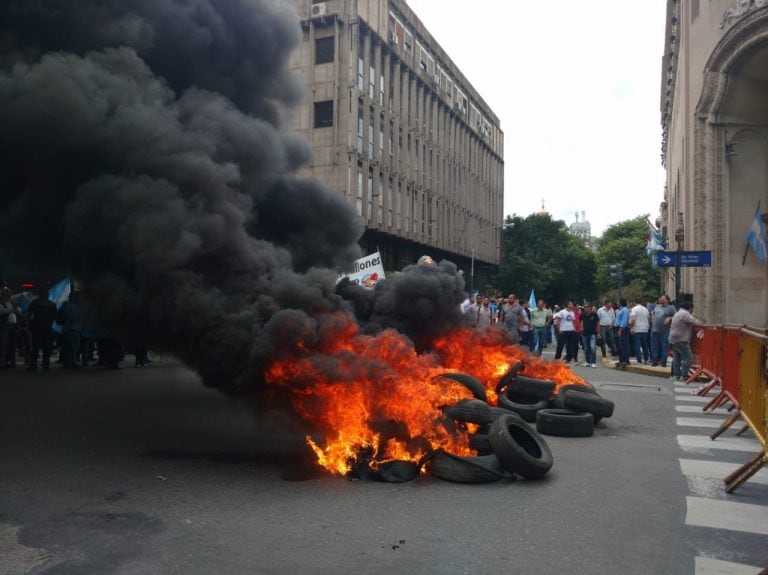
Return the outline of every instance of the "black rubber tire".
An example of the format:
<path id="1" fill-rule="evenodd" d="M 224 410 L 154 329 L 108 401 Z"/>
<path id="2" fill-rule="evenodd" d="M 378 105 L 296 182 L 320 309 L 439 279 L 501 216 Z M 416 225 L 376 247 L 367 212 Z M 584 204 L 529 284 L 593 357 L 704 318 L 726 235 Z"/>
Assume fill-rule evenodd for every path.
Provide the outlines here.
<path id="1" fill-rule="evenodd" d="M 518 415 L 517 413 L 508 409 L 502 407 L 496 406 L 490 406 L 491 414 L 494 420 L 502 415 L 506 415 L 511 414 Z"/>
<path id="2" fill-rule="evenodd" d="M 494 419 L 491 413 L 490 406 L 486 403 L 477 399 L 465 399 L 452 406 L 447 406 L 443 408 L 445 415 L 457 421 L 467 422 L 482 425 L 490 424 Z"/>
<path id="3" fill-rule="evenodd" d="M 594 416 L 590 413 L 578 413 L 573 411 L 562 409 L 542 409 L 537 414 L 536 425 L 536 429 L 539 433 L 552 436 L 573 437 L 588 437 L 593 435 L 594 431 Z"/>
<path id="4" fill-rule="evenodd" d="M 477 452 L 481 455 L 485 455 L 493 453 L 492 448 L 488 440 L 487 434 L 483 433 L 477 433 L 469 435 L 469 447 Z"/>
<path id="5" fill-rule="evenodd" d="M 508 383 L 508 392 L 515 393 L 519 393 L 530 397 L 534 397 L 540 399 L 549 399 L 554 393 L 555 383 L 552 381 L 536 379 L 518 375 Z"/>
<path id="6" fill-rule="evenodd" d="M 514 416 L 502 416 L 497 419 L 491 427 L 488 436 L 489 441 L 496 455 L 507 470 L 520 475 L 528 479 L 540 479 L 550 470 L 553 464 L 553 459 L 551 451 L 545 440 L 530 426 Z"/>
<path id="7" fill-rule="evenodd" d="M 475 484 L 495 482 L 503 478 L 513 479 L 514 475 L 508 474 L 495 454 L 473 457 L 462 457 L 439 450 L 432 455 L 431 462 L 431 474 L 440 479 L 457 483 L 471 483 Z"/>
<path id="8" fill-rule="evenodd" d="M 511 395 L 507 393 L 503 393 L 499 395 L 499 407 L 507 410 L 513 412 L 525 421 L 530 422 L 535 422 L 536 418 L 536 414 L 540 409 L 548 408 L 549 401 L 545 399 L 530 398 L 521 394 L 517 394 Z"/>
<path id="9" fill-rule="evenodd" d="M 456 372 L 457 373 L 444 373 L 437 376 L 455 381 L 461 384 L 469 390 L 475 398 L 487 402 L 487 395 L 486 390 L 482 383 L 477 379 L 469 374 Z"/>
<path id="10" fill-rule="evenodd" d="M 567 390 L 562 395 L 562 403 L 565 409 L 567 409 L 578 412 L 588 412 L 592 414 L 597 418 L 608 418 L 612 416 L 614 411 L 614 404 L 612 401 L 591 393 L 574 390 Z"/>
<path id="11" fill-rule="evenodd" d="M 514 363 L 500 380 L 496 386 L 495 390 L 497 394 L 500 394 L 502 389 L 508 386 L 511 381 L 516 377 L 518 373 L 524 371 L 525 366 L 522 361 L 516 360 L 516 363 Z"/>
<path id="12" fill-rule="evenodd" d="M 567 391 L 573 390 L 599 395 L 591 384 L 566 384 L 557 389 L 557 394 L 552 399 L 552 404 L 555 409 L 568 409 L 564 404 L 563 400 L 564 396 L 563 394 Z"/>
<path id="13" fill-rule="evenodd" d="M 404 460 L 391 460 L 379 464 L 377 469 L 371 473 L 370 478 L 379 481 L 391 483 L 401 483 L 413 480 L 419 475 L 420 466 L 418 463 Z"/>

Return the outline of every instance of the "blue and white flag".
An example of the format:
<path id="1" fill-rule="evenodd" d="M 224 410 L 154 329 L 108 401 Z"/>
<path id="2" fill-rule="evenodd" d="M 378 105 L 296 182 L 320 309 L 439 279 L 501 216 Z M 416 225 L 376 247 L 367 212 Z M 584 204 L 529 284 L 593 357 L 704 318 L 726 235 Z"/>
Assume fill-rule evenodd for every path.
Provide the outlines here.
<path id="1" fill-rule="evenodd" d="M 647 217 L 646 219 L 648 226 L 648 232 L 646 235 L 647 242 L 646 249 L 646 253 L 649 255 L 656 251 L 661 251 L 665 249 L 661 235 L 657 229 L 653 225 Z"/>
<path id="2" fill-rule="evenodd" d="M 534 290 L 532 289 L 530 293 L 529 300 L 529 301 L 530 308 L 536 308 L 537 306 L 537 301 L 535 297 Z"/>
<path id="3" fill-rule="evenodd" d="M 761 262 L 765 262 L 768 254 L 768 248 L 766 240 L 766 235 L 759 206 L 759 203 L 752 224 L 745 235 L 744 239 L 753 249 Z"/>
<path id="4" fill-rule="evenodd" d="M 56 304 L 57 309 L 61 307 L 61 305 L 69 299 L 71 287 L 71 282 L 69 277 L 67 277 L 52 286 L 49 290 L 49 300 Z M 53 326 L 53 330 L 58 333 L 62 333 L 62 328 L 58 323 L 54 322 Z"/>

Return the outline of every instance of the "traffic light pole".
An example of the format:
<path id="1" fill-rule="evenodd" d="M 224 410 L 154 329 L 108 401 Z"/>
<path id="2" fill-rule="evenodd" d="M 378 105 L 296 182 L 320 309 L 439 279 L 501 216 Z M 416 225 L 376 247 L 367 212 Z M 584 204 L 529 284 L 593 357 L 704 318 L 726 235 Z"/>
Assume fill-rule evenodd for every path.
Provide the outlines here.
<path id="1" fill-rule="evenodd" d="M 617 281 L 618 287 L 618 292 L 619 298 L 623 298 L 623 267 L 619 264 L 614 264 L 609 266 L 610 276 Z"/>

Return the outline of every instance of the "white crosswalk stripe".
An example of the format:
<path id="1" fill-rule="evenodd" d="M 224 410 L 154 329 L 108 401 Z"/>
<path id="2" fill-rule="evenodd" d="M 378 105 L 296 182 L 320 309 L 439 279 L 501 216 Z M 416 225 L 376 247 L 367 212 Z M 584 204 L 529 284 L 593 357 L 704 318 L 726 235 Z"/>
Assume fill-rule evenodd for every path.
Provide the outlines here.
<path id="1" fill-rule="evenodd" d="M 713 428 L 715 429 L 720 427 L 725 419 L 721 416 L 716 416 L 712 415 L 709 418 L 705 417 L 678 417 L 676 421 L 678 426 Z"/>
<path id="2" fill-rule="evenodd" d="M 687 507 L 686 524 L 691 525 L 766 535 L 768 535 L 768 506 L 743 503 L 688 496 L 686 499 Z"/>
<path id="3" fill-rule="evenodd" d="M 686 496 L 686 526 L 709 529 L 724 533 L 723 540 L 738 540 L 738 533 L 748 534 L 752 537 L 767 537 L 764 548 L 768 548 L 768 505 L 764 505 L 739 501 L 738 495 L 727 495 L 722 480 L 739 468 L 741 464 L 719 460 L 723 458 L 734 459 L 734 452 L 755 454 L 761 451 L 763 445 L 750 434 L 735 436 L 732 431 L 714 441 L 709 438 L 710 429 L 717 429 L 733 413 L 726 410 L 729 404 L 712 412 L 704 412 L 702 408 L 714 398 L 717 390 L 704 397 L 695 395 L 699 385 L 686 386 L 676 383 L 674 389 L 676 424 L 689 433 L 678 434 L 677 441 L 681 449 L 698 457 L 679 458 L 680 468 L 687 479 L 690 495 Z M 753 558 L 758 563 L 765 561 L 766 565 L 753 565 L 730 561 L 733 557 L 730 553 L 719 550 L 716 554 L 707 549 L 699 549 L 700 556 L 695 558 L 695 575 L 758 575 L 768 564 L 768 556 Z M 762 487 L 768 484 L 768 468 L 764 468 L 748 480 L 749 485 Z M 744 423 L 739 421 L 732 429 L 739 429 Z M 742 455 L 735 459 L 747 459 Z"/>
<path id="4" fill-rule="evenodd" d="M 705 557 L 695 557 L 695 575 L 758 575 L 762 569 L 759 567 L 734 563 Z"/>
<path id="5" fill-rule="evenodd" d="M 675 408 L 677 412 L 682 413 L 694 413 L 708 415 L 730 415 L 726 408 L 718 408 L 712 412 L 704 412 L 703 409 L 704 406 L 694 405 L 676 405 Z"/>
<path id="6" fill-rule="evenodd" d="M 721 480 L 739 468 L 740 464 L 715 461 L 688 459 L 681 458 L 679 461 L 682 472 L 687 476 L 691 476 L 717 479 Z M 768 485 L 768 468 L 764 468 L 750 478 L 749 482 L 755 484 Z"/>
<path id="7" fill-rule="evenodd" d="M 706 404 L 710 402 L 712 398 L 706 397 L 702 397 L 686 393 L 684 394 L 678 394 L 674 397 L 677 401 L 692 402 L 697 403 Z"/>
<path id="8" fill-rule="evenodd" d="M 729 450 L 756 453 L 761 449 L 760 443 L 755 439 L 743 437 L 720 437 L 716 441 L 712 441 L 707 435 L 677 435 L 678 446 L 687 451 L 716 450 Z"/>

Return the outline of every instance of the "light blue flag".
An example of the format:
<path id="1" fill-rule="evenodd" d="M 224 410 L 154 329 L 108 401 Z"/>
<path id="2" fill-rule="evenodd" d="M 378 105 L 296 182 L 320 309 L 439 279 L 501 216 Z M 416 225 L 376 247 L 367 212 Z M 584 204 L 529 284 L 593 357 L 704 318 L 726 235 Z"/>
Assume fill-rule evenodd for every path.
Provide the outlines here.
<path id="1" fill-rule="evenodd" d="M 68 300 L 71 288 L 71 282 L 69 277 L 67 277 L 57 283 L 49 289 L 49 300 L 55 303 L 57 308 L 60 308 L 63 303 Z M 54 322 L 53 326 L 53 330 L 58 333 L 62 333 L 62 328 L 58 323 Z"/>
<path id="2" fill-rule="evenodd" d="M 537 301 L 535 297 L 534 290 L 532 289 L 530 293 L 529 300 L 529 304 L 531 308 L 533 308 L 537 307 Z"/>
<path id="3" fill-rule="evenodd" d="M 752 247 L 760 261 L 765 262 L 768 252 L 768 248 L 766 240 L 766 236 L 759 207 L 759 203 L 755 214 L 754 219 L 744 238 L 748 244 Z"/>
<path id="4" fill-rule="evenodd" d="M 646 216 L 646 220 L 648 227 L 648 231 L 646 235 L 647 242 L 646 249 L 646 253 L 650 255 L 657 251 L 661 251 L 665 249 L 661 235 L 657 230 Z M 652 260 L 655 261 L 655 256 Z"/>

